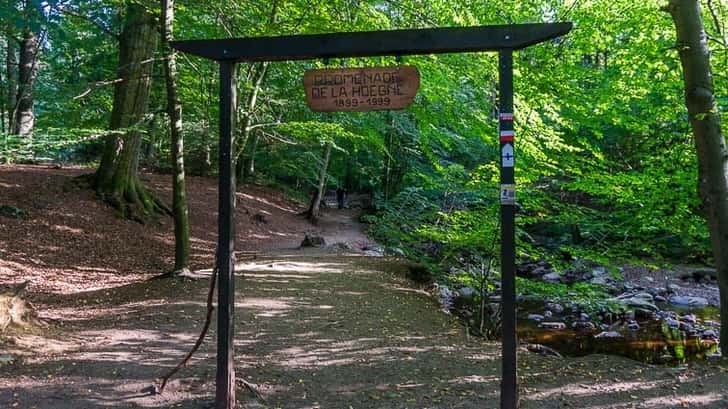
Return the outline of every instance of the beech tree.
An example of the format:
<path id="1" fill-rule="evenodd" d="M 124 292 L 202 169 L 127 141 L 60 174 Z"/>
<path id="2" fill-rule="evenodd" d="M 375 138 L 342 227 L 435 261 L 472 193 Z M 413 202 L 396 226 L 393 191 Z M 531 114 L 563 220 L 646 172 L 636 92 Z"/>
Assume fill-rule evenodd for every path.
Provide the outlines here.
<path id="1" fill-rule="evenodd" d="M 39 43 L 38 34 L 32 30 L 29 26 L 23 28 L 20 44 L 18 71 L 18 81 L 16 103 L 14 110 L 13 125 L 13 133 L 22 136 L 27 137 L 32 136 L 35 121 L 34 104 L 34 92 L 35 82 L 37 75 L 37 56 L 40 48 Z"/>
<path id="2" fill-rule="evenodd" d="M 110 129 L 119 131 L 107 135 L 101 161 L 93 179 L 94 187 L 100 195 L 126 217 L 142 222 L 167 208 L 143 186 L 138 176 L 139 153 L 142 141 L 142 130 L 147 119 L 154 55 L 157 45 L 158 33 L 154 18 L 144 6 L 136 3 L 129 3 L 125 10 L 124 21 L 119 43 L 118 77 L 121 81 L 115 84 L 113 106 L 111 114 Z"/>
<path id="3" fill-rule="evenodd" d="M 175 240 L 175 261 L 174 270 L 179 271 L 188 267 L 190 247 L 190 230 L 185 181 L 184 156 L 184 141 L 182 133 L 182 108 L 178 95 L 176 58 L 176 54 L 168 44 L 173 38 L 174 8 L 174 0 L 161 0 L 162 20 L 162 38 L 165 56 L 165 74 L 167 97 L 167 111 L 170 123 L 172 175 L 173 197 L 173 209 Z"/>
<path id="4" fill-rule="evenodd" d="M 39 5 L 29 0 L 25 0 L 7 8 L 2 14 L 5 19 L 16 24 L 9 24 L 4 27 L 6 34 L 6 76 L 7 80 L 5 105 L 7 110 L 8 124 L 7 128 L 10 133 L 24 137 L 32 136 L 35 123 L 34 100 L 35 83 L 37 78 L 39 54 L 41 49 L 40 38 L 42 34 L 40 27 L 41 16 L 42 12 Z"/>
<path id="5" fill-rule="evenodd" d="M 5 111 L 6 125 L 5 129 L 9 132 L 13 129 L 13 119 L 15 110 L 17 94 L 17 42 L 9 33 L 6 37 L 5 72 L 3 92 L 4 90 L 3 99 Z"/>
<path id="6" fill-rule="evenodd" d="M 704 214 L 708 224 L 713 255 L 718 273 L 721 307 L 721 322 L 728 323 L 728 151 L 721 129 L 719 110 L 713 90 L 713 82 L 710 65 L 710 51 L 701 15 L 700 3 L 696 0 L 670 0 L 666 8 L 672 17 L 677 33 L 677 45 L 683 70 L 685 90 L 685 99 L 697 153 L 698 167 L 698 190 L 702 202 Z M 721 346 L 723 351 L 728 351 L 728 324 L 721 327 Z"/>

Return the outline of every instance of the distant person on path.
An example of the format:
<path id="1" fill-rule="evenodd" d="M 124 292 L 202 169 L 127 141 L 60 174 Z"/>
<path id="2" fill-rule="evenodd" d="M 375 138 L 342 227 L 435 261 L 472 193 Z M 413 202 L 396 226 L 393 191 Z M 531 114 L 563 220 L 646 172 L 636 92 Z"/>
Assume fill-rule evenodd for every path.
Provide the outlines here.
<path id="1" fill-rule="evenodd" d="M 342 209 L 344 208 L 345 200 L 347 192 L 343 187 L 338 187 L 336 191 L 336 196 L 338 205 L 338 209 Z"/>

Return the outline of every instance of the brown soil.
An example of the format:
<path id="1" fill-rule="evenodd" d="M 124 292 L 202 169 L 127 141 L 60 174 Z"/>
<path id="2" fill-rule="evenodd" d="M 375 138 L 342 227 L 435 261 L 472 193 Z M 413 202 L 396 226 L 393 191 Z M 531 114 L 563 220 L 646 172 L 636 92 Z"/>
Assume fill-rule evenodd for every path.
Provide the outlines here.
<path id="1" fill-rule="evenodd" d="M 350 211 L 329 210 L 315 229 L 296 214 L 301 208 L 266 189 L 247 187 L 239 195 L 238 248 L 262 250 L 261 258 L 237 266 L 236 374 L 256 385 L 267 402 L 262 402 L 241 387 L 237 390 L 241 408 L 498 408 L 500 345 L 467 336 L 453 318 L 442 313 L 429 295 L 403 278 L 407 266 L 398 260 L 352 254 L 369 243 Z M 161 396 L 149 393 L 151 384 L 177 363 L 192 345 L 201 327 L 209 280 L 143 280 L 170 268 L 172 249 L 170 220 L 146 226 L 118 219 L 88 191 L 62 191 L 63 182 L 87 170 L 0 166 L 0 202 L 30 211 L 29 220 L 0 219 L 0 281 L 7 284 L 31 280 L 28 291 L 48 327 L 0 339 L 0 408 L 88 409 L 93 408 L 208 408 L 214 394 L 215 358 L 215 324 L 200 351 Z M 524 351 L 519 352 L 519 380 L 523 408 L 728 408 L 728 369 L 720 362 L 704 362 L 676 368 L 644 365 L 624 358 L 600 355 L 563 359 L 543 357 Z M 196 267 L 209 267 L 215 242 L 215 180 L 192 177 L 190 187 Z M 295 249 L 307 230 L 323 234 L 329 242 L 345 241 L 353 251 Z M 149 175 L 149 184 L 167 198 L 166 177 Z M 255 223 L 253 215 L 263 213 L 267 223 Z"/>

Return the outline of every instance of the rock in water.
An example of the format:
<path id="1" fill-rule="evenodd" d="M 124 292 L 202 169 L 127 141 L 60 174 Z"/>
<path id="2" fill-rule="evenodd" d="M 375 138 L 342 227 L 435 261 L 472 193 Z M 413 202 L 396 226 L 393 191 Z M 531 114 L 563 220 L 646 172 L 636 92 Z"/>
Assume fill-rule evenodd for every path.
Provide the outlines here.
<path id="1" fill-rule="evenodd" d="M 577 321 L 572 324 L 572 328 L 579 331 L 594 331 L 596 330 L 596 326 L 591 322 L 587 321 Z"/>
<path id="2" fill-rule="evenodd" d="M 318 236 L 306 234 L 304 239 L 301 244 L 300 247 L 324 247 L 326 244 L 324 239 L 322 236 Z"/>
<path id="3" fill-rule="evenodd" d="M 566 324 L 561 322 L 541 322 L 543 323 L 539 324 L 539 328 L 550 330 L 561 330 L 566 329 Z"/>
<path id="4" fill-rule="evenodd" d="M 594 338 L 601 339 L 605 338 L 608 339 L 623 338 L 622 334 L 616 331 L 604 331 L 594 336 Z"/>
<path id="5" fill-rule="evenodd" d="M 618 297 L 612 299 L 612 301 L 620 302 L 632 307 L 640 308 L 645 310 L 652 311 L 656 311 L 660 310 L 651 302 L 653 296 L 646 297 L 647 293 L 639 293 L 634 295 L 630 295 L 624 294 Z"/>
<path id="6" fill-rule="evenodd" d="M 678 305 L 690 307 L 705 307 L 709 305 L 708 299 L 702 297 L 686 296 L 673 296 L 669 298 L 669 302 L 673 304 Z"/>
<path id="7" fill-rule="evenodd" d="M 542 319 L 546 318 L 542 315 L 538 314 L 529 314 L 527 317 L 527 319 L 539 322 L 544 320 Z"/>

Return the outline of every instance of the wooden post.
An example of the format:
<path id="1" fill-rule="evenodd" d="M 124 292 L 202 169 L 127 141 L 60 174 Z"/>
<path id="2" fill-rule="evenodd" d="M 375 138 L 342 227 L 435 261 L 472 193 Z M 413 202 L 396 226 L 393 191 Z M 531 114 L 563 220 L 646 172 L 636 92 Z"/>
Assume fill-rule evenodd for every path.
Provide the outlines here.
<path id="1" fill-rule="evenodd" d="M 235 62 L 224 60 L 220 62 L 220 92 L 219 107 L 220 113 L 219 134 L 219 201 L 217 265 L 218 273 L 217 353 L 217 365 L 215 409 L 231 409 L 235 408 L 234 338 L 234 316 L 235 288 L 234 284 L 235 194 L 235 184 L 233 168 L 233 155 L 232 134 L 234 114 L 235 88 L 234 74 Z"/>
<path id="2" fill-rule="evenodd" d="M 502 322 L 502 371 L 501 394 L 501 409 L 516 409 L 518 400 L 517 391 L 516 331 L 515 290 L 515 193 L 514 160 L 513 93 L 513 52 L 510 48 L 499 51 L 499 135 L 501 151 L 500 195 L 501 207 L 501 256 Z"/>

